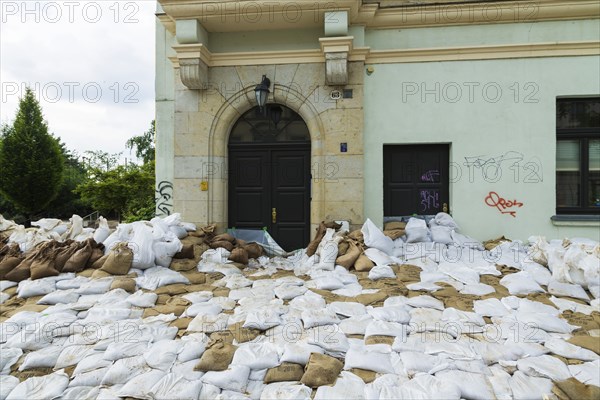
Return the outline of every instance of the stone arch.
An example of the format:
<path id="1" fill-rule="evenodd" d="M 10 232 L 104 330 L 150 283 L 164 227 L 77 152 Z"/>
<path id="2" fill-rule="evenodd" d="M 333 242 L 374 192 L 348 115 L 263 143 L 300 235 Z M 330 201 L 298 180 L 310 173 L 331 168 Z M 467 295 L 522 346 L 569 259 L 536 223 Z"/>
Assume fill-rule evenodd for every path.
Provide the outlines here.
<path id="1" fill-rule="evenodd" d="M 320 171 L 324 162 L 323 149 L 323 141 L 324 127 L 318 111 L 310 99 L 294 88 L 289 86 L 274 84 L 267 102 L 282 104 L 299 114 L 307 125 L 311 139 L 311 171 L 313 176 L 312 183 L 311 215 L 310 219 L 311 227 L 316 226 L 319 222 L 319 217 L 323 215 L 324 179 L 318 179 Z M 254 91 L 254 86 L 248 86 L 226 99 L 215 115 L 209 132 L 208 151 L 208 159 L 209 165 L 221 165 L 223 171 L 228 171 L 227 148 L 230 133 L 234 125 L 245 112 L 256 106 Z M 208 221 L 215 221 L 215 215 L 220 211 L 223 218 L 223 223 L 227 226 L 226 202 L 228 201 L 228 175 L 224 173 L 219 177 L 207 177 L 214 182 L 217 178 L 221 180 L 220 184 L 209 185 L 208 198 Z M 215 190 L 222 190 L 220 198 L 225 199 L 222 203 L 213 201 Z M 219 206 L 221 210 L 216 210 Z"/>

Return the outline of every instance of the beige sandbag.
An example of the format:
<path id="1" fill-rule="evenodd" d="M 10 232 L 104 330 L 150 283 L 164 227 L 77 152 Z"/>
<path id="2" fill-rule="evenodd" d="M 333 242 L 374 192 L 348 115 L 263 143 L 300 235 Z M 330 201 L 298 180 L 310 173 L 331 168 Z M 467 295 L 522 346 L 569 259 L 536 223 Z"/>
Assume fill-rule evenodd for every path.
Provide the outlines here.
<path id="1" fill-rule="evenodd" d="M 125 242 L 120 242 L 111 250 L 106 260 L 100 270 L 108 273 L 114 275 L 126 275 L 131 267 L 133 259 L 133 251 L 129 248 Z"/>
<path id="2" fill-rule="evenodd" d="M 90 267 L 92 269 L 99 269 L 103 266 L 109 255 L 107 254 L 108 255 L 104 255 L 95 261 Z"/>
<path id="3" fill-rule="evenodd" d="M 343 368 L 343 363 L 337 359 L 324 354 L 315 353 L 311 353 L 305 372 L 301 379 L 301 383 L 307 386 L 314 388 L 325 385 L 330 385 L 334 384 Z"/>
<path id="4" fill-rule="evenodd" d="M 111 285 L 110 290 L 118 289 L 122 289 L 126 291 L 127 292 L 131 293 L 135 292 L 136 287 L 136 283 L 134 279 L 125 277 L 118 277 L 113 280 Z"/>
<path id="5" fill-rule="evenodd" d="M 349 371 L 362 379 L 365 383 L 369 383 L 373 382 L 376 378 L 377 377 L 377 373 L 373 371 L 366 370 L 357 368 L 353 368 Z"/>
<path id="6" fill-rule="evenodd" d="M 360 243 L 363 243 L 364 241 L 364 237 L 362 231 L 359 229 L 349 233 L 347 236 L 348 238 L 356 241 Z"/>
<path id="7" fill-rule="evenodd" d="M 319 244 L 323 238 L 325 234 L 327 229 L 325 224 L 323 220 L 319 226 L 315 237 L 309 244 L 307 247 L 306 252 L 307 256 L 311 256 L 314 255 L 317 249 Z"/>
<path id="8" fill-rule="evenodd" d="M 296 382 L 301 380 L 304 373 L 304 366 L 296 363 L 283 362 L 282 364 L 274 368 L 268 369 L 267 373 L 264 379 L 264 383 L 267 384 L 275 382 L 292 381 Z"/>
<path id="9" fill-rule="evenodd" d="M 345 254 L 336 258 L 335 264 L 340 265 L 349 270 L 356 262 L 359 258 L 361 254 L 361 250 L 353 240 L 348 242 L 349 247 Z"/>
<path id="10" fill-rule="evenodd" d="M 93 251 L 92 244 L 90 241 L 86 241 L 83 247 L 76 251 L 66 262 L 61 272 L 78 272 L 83 270 L 86 266 Z"/>
<path id="11" fill-rule="evenodd" d="M 212 240 L 212 242 L 227 241 L 233 244 L 235 241 L 235 239 L 231 234 L 227 233 L 222 233 L 224 234 L 216 235 Z"/>
<path id="12" fill-rule="evenodd" d="M 45 254 L 37 257 L 34 259 L 30 267 L 30 276 L 32 280 L 34 280 L 59 275 L 60 272 L 55 269 L 53 260 L 49 254 Z"/>
<path id="13" fill-rule="evenodd" d="M 338 245 L 338 257 L 345 255 L 347 251 L 348 251 L 350 246 L 350 242 L 347 240 L 342 240 Z"/>
<path id="14" fill-rule="evenodd" d="M 160 314 L 173 314 L 178 317 L 184 312 L 186 308 L 185 306 L 164 304 L 166 305 L 157 305 L 151 308 L 144 308 L 143 318 L 152 316 L 156 316 Z"/>
<path id="15" fill-rule="evenodd" d="M 21 263 L 23 259 L 19 257 L 13 256 L 7 256 L 0 261 L 0 280 L 4 280 L 6 275 L 7 274 L 15 268 Z"/>
<path id="16" fill-rule="evenodd" d="M 570 378 L 566 380 L 554 382 L 554 384 L 568 397 L 566 398 L 575 400 L 584 399 L 600 399 L 600 388 L 596 386 L 592 385 L 587 385 L 579 381 L 575 378 Z"/>
<path id="17" fill-rule="evenodd" d="M 183 284 L 169 284 L 171 285 L 166 285 L 158 288 L 153 292 L 159 295 L 163 294 L 167 294 L 171 296 L 180 294 L 185 293 L 187 293 L 187 285 Z"/>
<path id="18" fill-rule="evenodd" d="M 193 259 L 173 259 L 169 267 L 171 269 L 175 271 L 181 272 L 184 271 L 189 271 L 197 268 L 198 262 Z"/>
<path id="19" fill-rule="evenodd" d="M 383 233 L 386 236 L 392 239 L 393 240 L 395 240 L 405 235 L 405 230 L 403 229 L 396 229 L 392 230 L 384 230 Z"/>
<path id="20" fill-rule="evenodd" d="M 365 254 L 361 254 L 357 259 L 355 263 L 354 264 L 356 271 L 363 271 L 367 272 L 371 270 L 374 266 L 374 264 Z"/>
<path id="21" fill-rule="evenodd" d="M 365 343 L 366 345 L 379 344 L 386 344 L 391 346 L 393 343 L 396 337 L 390 336 L 377 335 L 373 335 L 365 338 Z"/>
<path id="22" fill-rule="evenodd" d="M 166 304 L 172 306 L 181 306 L 186 307 L 191 306 L 192 302 L 182 297 L 176 296 L 174 296 L 167 300 Z"/>
<path id="23" fill-rule="evenodd" d="M 234 246 L 231 242 L 223 240 L 221 241 L 212 241 L 209 246 L 213 249 L 221 248 L 225 248 L 227 250 L 231 252 L 233 250 Z"/>
<path id="24" fill-rule="evenodd" d="M 217 340 L 209 342 L 209 343 L 199 362 L 194 369 L 198 371 L 206 372 L 211 371 L 223 371 L 227 369 L 232 360 L 237 347 L 231 344 L 223 342 L 222 340 Z"/>
<path id="25" fill-rule="evenodd" d="M 228 329 L 238 343 L 243 343 L 248 342 L 253 340 L 261 334 L 261 331 L 257 329 L 245 328 L 244 329 L 243 325 L 245 321 L 242 321 L 229 326 Z"/>
<path id="26" fill-rule="evenodd" d="M 55 255 L 54 260 L 56 269 L 62 272 L 62 270 L 67 261 L 73 254 L 79 250 L 79 243 L 71 240 L 68 240 L 63 243 L 63 245 L 55 250 Z"/>
<path id="27" fill-rule="evenodd" d="M 172 321 L 169 325 L 170 326 L 176 327 L 180 330 L 185 329 L 189 326 L 189 323 L 194 319 L 190 317 L 181 317 Z"/>
<path id="28" fill-rule="evenodd" d="M 81 272 L 89 271 L 93 271 L 92 272 L 89 277 L 93 279 L 96 279 L 108 277 L 114 276 L 113 275 L 101 269 L 94 270 L 92 269 L 88 269 L 90 270 L 85 270 Z M 83 276 L 86 276 L 82 274 L 80 274 Z"/>
<path id="29" fill-rule="evenodd" d="M 388 296 L 385 292 L 381 291 L 380 292 L 368 294 L 363 294 L 359 295 L 354 298 L 354 301 L 358 302 L 364 305 L 368 305 L 382 301 L 384 301 Z"/>
<path id="30" fill-rule="evenodd" d="M 103 257 L 104 257 L 104 244 L 100 244 L 93 247 L 92 252 L 89 259 L 88 260 L 87 267 L 92 267 L 95 262 Z"/>
<path id="31" fill-rule="evenodd" d="M 179 272 L 188 279 L 190 283 L 191 284 L 195 285 L 196 284 L 204 284 L 206 281 L 206 274 L 198 271 L 196 270 L 192 270 L 188 271 L 185 271 Z"/>
<path id="32" fill-rule="evenodd" d="M 391 231 L 400 229 L 403 230 L 405 229 L 407 224 L 406 222 L 398 221 L 391 221 L 384 224 L 384 231 Z"/>
<path id="33" fill-rule="evenodd" d="M 33 260 L 29 258 L 24 258 L 18 265 L 5 275 L 5 279 L 11 281 L 16 282 L 20 282 L 29 278 L 31 273 L 30 268 Z"/>
<path id="34" fill-rule="evenodd" d="M 248 264 L 248 252 L 242 248 L 234 248 L 231 252 L 230 256 L 227 258 L 231 261 L 246 265 Z"/>
<path id="35" fill-rule="evenodd" d="M 600 338 L 587 335 L 575 335 L 566 341 L 575 345 L 592 351 L 600 355 Z"/>
<path id="36" fill-rule="evenodd" d="M 248 253 L 248 258 L 251 258 L 256 259 L 263 255 L 263 247 L 256 243 L 248 243 L 250 244 L 243 245 L 243 249 Z"/>
<path id="37" fill-rule="evenodd" d="M 182 250 L 174 254 L 173 258 L 176 259 L 193 259 L 194 257 L 194 245 L 192 244 L 185 244 L 187 245 L 183 245 Z"/>

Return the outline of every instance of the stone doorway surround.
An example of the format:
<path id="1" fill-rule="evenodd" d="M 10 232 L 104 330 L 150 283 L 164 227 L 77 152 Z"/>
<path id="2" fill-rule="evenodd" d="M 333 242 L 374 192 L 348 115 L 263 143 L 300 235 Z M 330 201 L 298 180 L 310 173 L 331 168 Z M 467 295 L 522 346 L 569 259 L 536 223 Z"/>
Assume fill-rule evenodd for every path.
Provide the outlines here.
<path id="1" fill-rule="evenodd" d="M 313 234 L 320 220 L 348 220 L 354 226 L 360 226 L 364 221 L 363 208 L 363 128 L 364 124 L 363 99 L 364 62 L 348 62 L 348 83 L 342 87 L 326 85 L 325 63 L 310 63 L 213 67 L 208 69 L 208 84 L 204 90 L 192 90 L 182 84 L 179 75 L 179 68 L 175 68 L 174 172 L 173 191 L 173 211 L 182 213 L 182 219 L 200 224 L 216 223 L 220 232 L 228 228 L 227 213 L 227 149 L 229 134 L 234 124 L 242 114 L 256 105 L 254 89 L 265 74 L 272 82 L 268 103 L 277 103 L 287 106 L 299 114 L 307 124 L 311 137 L 311 171 L 312 175 L 311 230 Z M 331 91 L 352 88 L 352 98 L 331 99 Z M 347 143 L 347 152 L 341 152 L 341 143 Z M 202 182 L 208 183 L 208 190 L 201 190 Z"/>

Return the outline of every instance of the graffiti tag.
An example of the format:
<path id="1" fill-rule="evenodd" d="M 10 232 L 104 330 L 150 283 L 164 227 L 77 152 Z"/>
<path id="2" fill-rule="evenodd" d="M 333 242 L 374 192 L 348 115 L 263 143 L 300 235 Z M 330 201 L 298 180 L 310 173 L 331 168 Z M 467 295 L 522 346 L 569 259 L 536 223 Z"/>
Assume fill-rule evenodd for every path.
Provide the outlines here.
<path id="1" fill-rule="evenodd" d="M 437 176 L 438 177 L 440 175 L 438 170 L 430 170 L 421 175 L 421 181 L 424 182 L 435 182 Z"/>
<path id="2" fill-rule="evenodd" d="M 507 200 L 498 195 L 497 193 L 492 191 L 488 195 L 485 199 L 485 203 L 490 207 L 496 208 L 503 214 L 509 214 L 513 217 L 516 217 L 516 210 L 513 208 L 521 208 L 524 204 L 516 200 Z"/>
<path id="3" fill-rule="evenodd" d="M 157 196 L 156 199 L 156 205 L 157 215 L 170 216 L 171 212 L 173 206 L 171 201 L 173 197 L 173 184 L 168 181 L 161 181 L 157 186 L 156 192 Z"/>
<path id="4" fill-rule="evenodd" d="M 427 211 L 433 209 L 439 209 L 439 192 L 435 190 L 421 190 L 420 193 L 422 211 Z"/>

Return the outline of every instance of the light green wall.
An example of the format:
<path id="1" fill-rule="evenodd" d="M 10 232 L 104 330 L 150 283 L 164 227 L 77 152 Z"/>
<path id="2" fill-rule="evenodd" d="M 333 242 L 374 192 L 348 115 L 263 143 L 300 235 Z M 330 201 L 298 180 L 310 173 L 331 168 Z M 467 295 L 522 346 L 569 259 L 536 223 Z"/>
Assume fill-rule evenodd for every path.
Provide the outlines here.
<path id="1" fill-rule="evenodd" d="M 597 41 L 600 36 L 600 24 L 598 20 L 581 20 L 575 21 L 539 22 L 500 24 L 451 26 L 432 28 L 397 29 L 381 30 L 367 30 L 365 39 L 366 46 L 370 46 L 373 50 L 422 48 L 435 47 L 448 47 L 535 43 L 579 41 Z"/>
<path id="2" fill-rule="evenodd" d="M 293 29 L 277 31 L 228 32 L 209 34 L 209 47 L 210 51 L 215 53 L 232 52 L 267 51 L 296 50 L 307 50 L 320 48 L 319 38 L 324 37 L 324 28 L 319 29 Z"/>
<path id="3" fill-rule="evenodd" d="M 451 212 L 465 233 L 482 240 L 504 235 L 510 238 L 526 240 L 529 235 L 539 234 L 557 238 L 583 236 L 599 239 L 599 227 L 555 227 L 549 219 L 555 212 L 555 104 L 557 96 L 600 95 L 600 57 L 539 58 L 458 62 L 442 62 L 375 65 L 375 73 L 365 77 L 365 215 L 381 225 L 383 216 L 383 144 L 451 143 L 450 160 L 461 168 L 462 173 L 451 186 L 450 201 Z M 465 157 L 479 156 L 483 159 L 504 154 L 511 150 L 524 154 L 517 183 L 509 163 L 501 164 L 502 178 L 495 183 L 484 180 L 480 169 L 474 169 L 474 179 L 470 181 Z M 493 190 L 508 200 L 516 199 L 524 204 L 514 218 L 486 205 L 483 199 Z M 523 182 L 529 171 L 523 168 L 525 162 L 536 161 L 541 167 L 544 181 L 537 183 Z M 456 86 L 461 87 L 462 93 L 457 97 Z M 496 96 L 496 87 L 502 90 L 501 96 Z M 424 88 L 433 92 L 422 96 Z M 468 84 L 474 88 L 470 97 Z M 417 89 L 419 94 L 409 95 Z"/>

